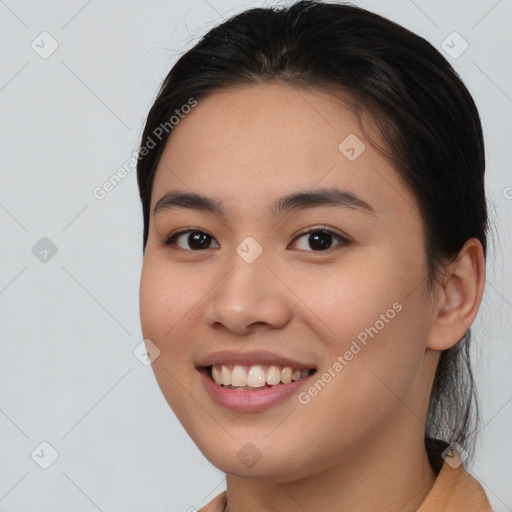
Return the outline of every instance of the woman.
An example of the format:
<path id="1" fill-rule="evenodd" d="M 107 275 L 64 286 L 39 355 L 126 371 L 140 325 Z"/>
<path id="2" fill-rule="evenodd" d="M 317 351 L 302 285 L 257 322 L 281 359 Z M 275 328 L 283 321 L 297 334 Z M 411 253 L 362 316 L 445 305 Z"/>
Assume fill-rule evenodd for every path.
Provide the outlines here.
<path id="1" fill-rule="evenodd" d="M 471 455 L 477 415 L 474 387 L 468 355 L 471 325 L 477 313 L 484 289 L 487 219 L 484 185 L 484 151 L 480 119 L 472 98 L 448 62 L 428 42 L 388 20 L 357 7 L 302 1 L 283 9 L 251 9 L 215 27 L 172 67 L 149 113 L 141 144 L 137 174 L 144 215 L 144 260 L 140 290 L 141 325 L 149 351 L 158 353 L 152 364 L 161 391 L 188 433 L 210 462 L 227 474 L 227 489 L 202 510 L 234 512 L 304 510 L 363 511 L 491 510 L 484 490 L 464 467 Z"/>

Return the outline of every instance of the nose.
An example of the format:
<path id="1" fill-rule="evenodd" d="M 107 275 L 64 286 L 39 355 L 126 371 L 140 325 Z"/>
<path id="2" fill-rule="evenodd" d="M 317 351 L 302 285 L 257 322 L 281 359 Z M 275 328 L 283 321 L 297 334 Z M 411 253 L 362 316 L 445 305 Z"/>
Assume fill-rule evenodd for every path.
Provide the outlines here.
<path id="1" fill-rule="evenodd" d="M 208 302 L 204 310 L 204 319 L 208 326 L 218 330 L 223 328 L 239 335 L 245 335 L 258 330 L 275 329 L 284 327 L 290 321 L 293 303 L 290 291 L 280 278 L 278 269 L 275 265 L 269 266 L 267 260 L 264 256 L 265 252 L 251 263 L 247 262 L 234 251 L 234 255 L 229 258 L 216 284 L 208 295 Z"/>

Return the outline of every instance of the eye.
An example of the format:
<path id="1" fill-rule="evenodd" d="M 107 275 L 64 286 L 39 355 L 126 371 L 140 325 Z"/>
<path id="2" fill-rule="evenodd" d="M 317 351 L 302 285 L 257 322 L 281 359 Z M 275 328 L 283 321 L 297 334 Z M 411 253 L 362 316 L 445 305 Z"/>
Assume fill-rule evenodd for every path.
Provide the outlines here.
<path id="1" fill-rule="evenodd" d="M 313 252 L 325 252 L 336 247 L 337 246 L 332 247 L 333 240 L 337 241 L 339 246 L 345 246 L 349 244 L 349 240 L 341 235 L 323 227 L 324 228 L 316 228 L 308 231 L 297 237 L 294 241 L 307 237 L 302 245 L 304 246 L 299 249 L 308 251 L 308 247 L 312 249 Z"/>
<path id="2" fill-rule="evenodd" d="M 192 230 L 183 230 L 173 234 L 162 243 L 167 246 L 173 246 L 173 245 L 182 250 L 188 250 L 197 251 L 211 248 L 210 245 L 211 241 L 216 239 L 203 231 L 197 230 Z M 179 245 L 180 238 L 181 239 L 185 240 L 184 244 L 188 244 L 188 247 L 183 247 Z M 189 235 L 186 238 L 185 235 Z"/>
<path id="3" fill-rule="evenodd" d="M 310 252 L 325 252 L 340 246 L 347 246 L 350 242 L 348 239 L 341 235 L 323 227 L 310 230 L 300 235 L 294 239 L 294 242 L 303 238 L 308 237 L 298 249 L 308 251 L 312 249 Z M 213 237 L 205 232 L 200 230 L 186 229 L 173 234 L 164 241 L 162 245 L 173 246 L 181 250 L 195 252 L 212 248 L 211 243 L 213 241 L 219 246 Z M 339 243 L 333 247 L 333 240 Z"/>

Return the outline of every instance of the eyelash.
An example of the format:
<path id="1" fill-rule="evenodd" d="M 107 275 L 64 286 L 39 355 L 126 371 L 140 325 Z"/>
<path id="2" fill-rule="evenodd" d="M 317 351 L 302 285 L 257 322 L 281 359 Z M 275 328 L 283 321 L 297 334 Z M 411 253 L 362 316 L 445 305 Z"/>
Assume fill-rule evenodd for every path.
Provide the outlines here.
<path id="1" fill-rule="evenodd" d="M 340 242 L 340 244 L 325 250 L 309 250 L 304 252 L 321 253 L 329 253 L 338 248 L 349 245 L 351 241 L 345 237 L 333 231 L 328 229 L 325 226 L 320 228 L 315 228 L 297 235 L 292 242 L 296 241 L 298 239 L 307 235 L 315 234 L 319 233 L 331 235 L 336 241 Z M 199 233 L 204 234 L 214 240 L 214 237 L 199 229 L 184 229 L 168 236 L 162 244 L 169 247 L 174 246 L 173 249 L 185 252 L 202 252 L 209 249 L 201 249 L 197 250 L 189 249 L 183 249 L 175 245 L 176 239 L 183 234 L 192 233 Z"/>

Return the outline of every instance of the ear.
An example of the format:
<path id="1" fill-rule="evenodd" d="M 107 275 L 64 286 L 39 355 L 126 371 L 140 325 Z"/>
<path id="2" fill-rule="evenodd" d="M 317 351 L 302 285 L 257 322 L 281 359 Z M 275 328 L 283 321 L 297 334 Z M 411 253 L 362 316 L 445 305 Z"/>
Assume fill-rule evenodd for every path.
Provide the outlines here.
<path id="1" fill-rule="evenodd" d="M 434 311 L 432 327 L 427 340 L 427 348 L 435 350 L 447 350 L 461 340 L 476 317 L 482 298 L 485 282 L 485 263 L 482 246 L 479 240 L 471 237 L 465 244 L 459 253 L 455 261 L 447 265 L 441 283 L 437 285 L 436 302 Z"/>

